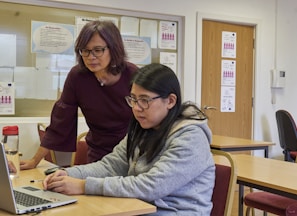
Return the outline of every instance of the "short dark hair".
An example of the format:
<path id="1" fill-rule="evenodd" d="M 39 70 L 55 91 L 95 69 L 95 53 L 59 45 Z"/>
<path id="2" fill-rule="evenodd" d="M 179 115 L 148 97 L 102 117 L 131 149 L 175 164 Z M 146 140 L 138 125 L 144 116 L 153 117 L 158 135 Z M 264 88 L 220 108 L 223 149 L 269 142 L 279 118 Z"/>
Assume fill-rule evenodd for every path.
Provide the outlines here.
<path id="1" fill-rule="evenodd" d="M 124 47 L 123 41 L 119 30 L 116 26 L 112 21 L 101 21 L 97 20 L 95 21 L 91 21 L 84 25 L 79 34 L 76 40 L 75 47 L 76 58 L 78 63 L 81 67 L 85 67 L 83 60 L 79 53 L 79 49 L 84 49 L 94 34 L 98 34 L 106 43 L 110 53 L 111 57 L 111 61 L 108 67 L 108 72 L 114 75 L 118 74 L 125 69 L 126 65 L 126 53 Z"/>

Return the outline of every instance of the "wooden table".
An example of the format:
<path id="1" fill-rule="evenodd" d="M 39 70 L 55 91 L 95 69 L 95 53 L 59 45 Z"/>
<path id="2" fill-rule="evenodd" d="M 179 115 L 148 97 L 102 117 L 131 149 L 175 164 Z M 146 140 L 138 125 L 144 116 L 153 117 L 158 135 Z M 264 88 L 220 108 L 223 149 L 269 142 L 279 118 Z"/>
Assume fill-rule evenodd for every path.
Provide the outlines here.
<path id="1" fill-rule="evenodd" d="M 71 204 L 64 206 L 50 209 L 43 211 L 37 215 L 45 216 L 49 216 L 53 215 L 58 216 L 68 216 L 66 215 L 75 216 L 94 216 L 92 215 L 101 216 L 124 216 L 139 215 L 151 213 L 156 212 L 156 207 L 150 204 L 145 202 L 138 199 L 130 198 L 122 198 L 110 197 L 98 196 L 80 195 L 78 196 L 74 196 L 78 199 L 78 203 Z M 53 165 L 43 160 L 40 165 L 35 169 L 29 170 L 25 170 L 20 172 L 20 177 L 13 180 L 13 185 L 16 186 L 30 185 L 40 187 L 42 187 L 42 181 L 31 183 L 29 182 L 32 180 L 44 179 L 44 170 L 45 170 Z M 12 215 L 4 211 L 0 209 L 0 215 Z"/>
<path id="2" fill-rule="evenodd" d="M 296 182 L 297 176 L 297 163 L 292 163 L 284 161 L 266 158 L 257 157 L 249 155 L 236 154 L 232 156 L 237 166 L 237 182 L 239 185 L 239 216 L 243 216 L 243 208 L 244 186 L 246 186 L 273 193 L 292 198 L 297 200 L 297 186 Z M 221 157 L 214 156 L 215 162 L 221 164 L 226 164 Z"/>
<path id="3" fill-rule="evenodd" d="M 224 136 L 217 135 L 213 135 L 212 139 L 211 148 L 226 151 L 238 151 L 257 150 L 264 150 L 264 155 L 267 159 L 268 157 L 268 147 L 274 145 L 274 143 L 270 142 L 263 141 L 259 141 L 248 139 L 239 138 Z"/>

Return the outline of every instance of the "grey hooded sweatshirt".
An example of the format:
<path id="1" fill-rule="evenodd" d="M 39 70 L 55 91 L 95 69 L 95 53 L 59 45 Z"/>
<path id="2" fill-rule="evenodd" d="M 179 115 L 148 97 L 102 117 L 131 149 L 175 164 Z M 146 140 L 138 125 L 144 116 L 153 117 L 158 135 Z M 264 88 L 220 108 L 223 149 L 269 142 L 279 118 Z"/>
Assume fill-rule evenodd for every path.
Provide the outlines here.
<path id="1" fill-rule="evenodd" d="M 86 179 L 85 190 L 85 194 L 121 197 L 128 197 L 141 199 L 154 205 L 157 207 L 157 212 L 149 215 L 168 216 L 205 216 L 210 215 L 212 204 L 211 198 L 212 196 L 215 178 L 215 167 L 212 155 L 210 151 L 211 136 L 211 132 L 207 124 L 207 120 L 182 120 L 175 123 L 172 128 L 162 152 L 150 163 L 146 162 L 145 154 L 132 160 L 127 160 L 126 154 L 127 136 L 114 148 L 113 152 L 107 155 L 100 161 L 85 165 L 78 166 L 66 169 L 68 175 L 74 177 L 82 179 Z M 186 111 L 183 115 L 187 115 Z"/>

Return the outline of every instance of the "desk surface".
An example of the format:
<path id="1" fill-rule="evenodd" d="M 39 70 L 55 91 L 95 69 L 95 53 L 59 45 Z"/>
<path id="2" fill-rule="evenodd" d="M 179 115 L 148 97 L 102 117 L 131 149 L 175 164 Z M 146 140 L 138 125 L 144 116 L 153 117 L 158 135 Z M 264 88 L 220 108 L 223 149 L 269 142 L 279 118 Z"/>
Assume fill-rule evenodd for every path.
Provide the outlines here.
<path id="1" fill-rule="evenodd" d="M 274 159 L 264 158 L 247 155 L 236 154 L 232 156 L 237 166 L 237 180 L 245 184 L 252 184 L 254 188 L 265 187 L 269 190 L 280 193 L 284 192 L 293 195 L 290 197 L 297 199 L 297 186 L 296 182 L 297 176 L 297 163 L 293 163 Z M 216 163 L 225 164 L 224 160 L 220 157 L 214 156 L 215 161 Z"/>
<path id="2" fill-rule="evenodd" d="M 278 190 L 281 192 L 287 192 L 297 196 L 297 186 L 296 182 L 297 176 L 297 163 L 293 163 L 279 160 L 257 157 L 246 155 L 233 155 L 234 158 L 237 165 L 238 171 L 238 180 L 251 183 L 257 185 L 270 188 L 271 189 Z"/>
<path id="3" fill-rule="evenodd" d="M 275 144 L 271 142 L 261 141 L 259 141 L 248 139 L 239 138 L 224 136 L 217 135 L 213 135 L 212 140 L 211 147 L 219 148 L 223 150 L 225 148 L 233 148 L 237 147 L 242 148 L 242 147 L 265 146 L 271 146 Z"/>
<path id="4" fill-rule="evenodd" d="M 77 196 L 74 196 L 78 199 L 77 203 L 55 208 L 49 209 L 37 215 L 45 216 L 50 215 L 65 216 L 69 215 L 74 216 L 88 216 L 93 215 L 100 216 L 98 215 L 111 216 L 123 216 L 138 215 L 156 212 L 156 207 L 143 201 L 137 199 L 131 198 L 120 198 L 112 197 L 94 196 L 81 195 Z M 16 186 L 30 185 L 40 187 L 42 187 L 42 182 L 30 183 L 30 180 L 44 179 L 43 171 L 53 165 L 44 161 L 42 162 L 36 169 L 28 170 L 21 171 L 19 178 L 13 180 L 13 185 Z M 12 215 L 2 210 L 0 210 L 0 215 Z"/>

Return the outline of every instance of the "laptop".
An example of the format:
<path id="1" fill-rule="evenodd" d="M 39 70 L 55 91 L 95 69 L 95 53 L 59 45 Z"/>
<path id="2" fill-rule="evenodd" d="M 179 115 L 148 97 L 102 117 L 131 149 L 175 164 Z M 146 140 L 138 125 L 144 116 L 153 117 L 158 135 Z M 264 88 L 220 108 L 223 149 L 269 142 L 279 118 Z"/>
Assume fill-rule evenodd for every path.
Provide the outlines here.
<path id="1" fill-rule="evenodd" d="M 37 188 L 30 185 L 25 186 L 16 188 L 13 188 L 11 180 L 9 175 L 9 171 L 3 143 L 0 143 L 0 171 L 1 169 L 0 185 L 1 196 L 0 197 L 0 209 L 5 210 L 14 214 L 22 214 L 35 212 L 39 212 L 47 209 L 65 205 L 76 202 L 78 200 L 73 197 L 58 193 L 49 191 L 45 191 L 42 189 Z"/>

